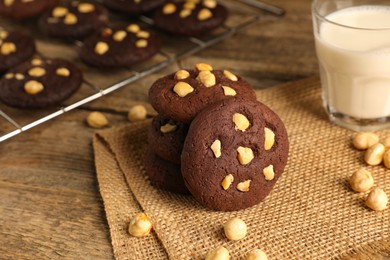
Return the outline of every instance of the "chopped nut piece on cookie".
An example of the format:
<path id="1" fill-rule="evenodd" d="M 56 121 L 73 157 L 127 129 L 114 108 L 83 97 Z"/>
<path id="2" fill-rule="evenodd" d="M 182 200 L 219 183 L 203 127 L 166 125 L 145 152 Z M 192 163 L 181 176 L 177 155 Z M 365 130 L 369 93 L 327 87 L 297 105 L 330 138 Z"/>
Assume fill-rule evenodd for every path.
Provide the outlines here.
<path id="1" fill-rule="evenodd" d="M 33 77 L 40 77 L 46 74 L 46 73 L 45 69 L 44 69 L 40 67 L 35 67 L 31 69 L 28 72 L 29 75 Z"/>
<path id="2" fill-rule="evenodd" d="M 229 188 L 234 181 L 234 176 L 232 174 L 228 174 L 223 180 L 221 184 L 224 190 L 230 189 Z"/>
<path id="3" fill-rule="evenodd" d="M 95 53 L 101 55 L 105 54 L 109 49 L 109 47 L 107 43 L 103 42 L 97 42 L 97 44 L 95 46 Z"/>
<path id="4" fill-rule="evenodd" d="M 44 88 L 43 84 L 39 82 L 34 80 L 30 80 L 25 83 L 24 88 L 25 92 L 31 95 L 35 95 L 43 91 L 44 89 Z"/>
<path id="5" fill-rule="evenodd" d="M 212 147 L 210 147 L 213 152 L 215 157 L 218 158 L 221 156 L 221 141 L 217 139 L 218 140 L 215 140 L 211 146 Z"/>
<path id="6" fill-rule="evenodd" d="M 204 63 L 198 63 L 195 65 L 195 69 L 199 71 L 212 71 L 213 69 L 213 68 L 210 64 Z"/>
<path id="7" fill-rule="evenodd" d="M 269 181 L 274 179 L 275 174 L 274 170 L 273 165 L 270 165 L 266 167 L 263 170 L 263 174 L 265 178 L 265 180 Z"/>
<path id="8" fill-rule="evenodd" d="M 65 77 L 69 77 L 70 76 L 70 72 L 69 69 L 68 69 L 64 67 L 61 67 L 57 69 L 56 72 L 57 75 Z"/>
<path id="9" fill-rule="evenodd" d="M 222 86 L 224 93 L 225 96 L 235 96 L 237 93 L 233 88 L 226 86 Z"/>
<path id="10" fill-rule="evenodd" d="M 173 132 L 177 129 L 177 125 L 173 125 L 168 123 L 160 127 L 160 132 L 163 133 L 169 133 Z"/>
<path id="11" fill-rule="evenodd" d="M 264 129 L 265 140 L 264 145 L 264 149 L 266 150 L 270 150 L 273 146 L 275 142 L 275 133 L 270 129 L 266 127 Z"/>
<path id="12" fill-rule="evenodd" d="M 203 21 L 209 19 L 213 16 L 212 12 L 208 9 L 206 8 L 204 8 L 200 10 L 197 17 L 199 19 L 197 20 Z"/>
<path id="13" fill-rule="evenodd" d="M 215 86 L 216 82 L 216 78 L 214 74 L 212 72 L 208 71 L 204 70 L 206 71 L 201 71 L 198 75 L 197 80 L 198 80 L 204 84 L 207 88 Z"/>
<path id="14" fill-rule="evenodd" d="M 250 124 L 249 119 L 248 121 L 247 117 L 242 114 L 238 113 L 236 113 L 233 115 L 233 119 L 232 119 L 235 125 L 235 129 L 244 132 L 249 128 Z"/>
<path id="15" fill-rule="evenodd" d="M 195 90 L 188 83 L 184 82 L 179 82 L 174 86 L 173 91 L 176 93 L 181 97 L 184 97 L 189 94 L 193 92 Z"/>
<path id="16" fill-rule="evenodd" d="M 250 163 L 254 157 L 254 154 L 251 148 L 241 146 L 237 148 L 238 155 L 237 157 L 239 161 L 242 165 L 245 165 Z"/>
<path id="17" fill-rule="evenodd" d="M 191 75 L 190 74 L 188 71 L 184 70 L 180 70 L 176 72 L 175 75 L 175 79 L 180 80 L 182 80 L 187 78 Z"/>
<path id="18" fill-rule="evenodd" d="M 251 180 L 246 180 L 246 181 L 238 183 L 237 186 L 237 190 L 238 190 L 242 192 L 248 192 L 250 189 Z"/>
<path id="19" fill-rule="evenodd" d="M 172 13 L 176 12 L 176 5 L 172 3 L 167 3 L 163 8 L 163 13 L 168 15 L 169 14 L 174 14 Z"/>
<path id="20" fill-rule="evenodd" d="M 228 70 L 224 70 L 223 72 L 225 77 L 226 77 L 232 81 L 238 81 L 238 77 L 229 71 Z"/>

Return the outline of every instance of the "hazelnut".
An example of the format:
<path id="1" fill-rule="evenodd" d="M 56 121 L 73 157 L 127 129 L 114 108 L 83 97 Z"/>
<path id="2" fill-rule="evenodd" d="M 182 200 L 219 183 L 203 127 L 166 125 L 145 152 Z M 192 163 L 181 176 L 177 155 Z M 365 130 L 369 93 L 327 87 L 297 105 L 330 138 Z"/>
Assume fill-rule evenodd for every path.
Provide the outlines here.
<path id="1" fill-rule="evenodd" d="M 198 80 L 204 84 L 207 88 L 214 86 L 216 83 L 216 78 L 214 74 L 209 71 L 201 71 L 198 75 L 197 80 Z"/>
<path id="2" fill-rule="evenodd" d="M 203 0 L 203 5 L 207 7 L 208 8 L 212 9 L 216 7 L 217 5 L 217 1 L 215 0 Z"/>
<path id="3" fill-rule="evenodd" d="M 367 164 L 370 165 L 375 166 L 373 165 L 378 165 L 382 162 L 385 151 L 383 144 L 379 143 L 376 144 L 368 148 L 365 153 L 364 159 Z"/>
<path id="4" fill-rule="evenodd" d="M 56 7 L 52 10 L 52 16 L 55 17 L 61 17 L 65 16 L 68 12 L 68 9 L 64 7 L 60 6 Z"/>
<path id="5" fill-rule="evenodd" d="M 218 247 L 208 252 L 207 256 L 206 256 L 205 260 L 229 260 L 230 258 L 229 252 L 225 247 L 221 246 Z"/>
<path id="6" fill-rule="evenodd" d="M 8 42 L 4 42 L 1 46 L 1 54 L 6 55 L 8 55 L 14 52 L 16 52 L 16 45 L 14 43 Z"/>
<path id="7" fill-rule="evenodd" d="M 138 33 L 136 32 L 140 31 L 140 29 L 139 25 L 135 24 L 132 24 L 128 25 L 126 29 L 127 29 L 127 31 L 134 33 Z"/>
<path id="8" fill-rule="evenodd" d="M 238 80 L 237 76 L 230 72 L 231 71 L 225 70 L 223 72 L 225 77 L 226 77 L 232 81 L 238 81 Z"/>
<path id="9" fill-rule="evenodd" d="M 208 19 L 212 17 L 213 16 L 212 12 L 208 9 L 206 8 L 204 8 L 200 10 L 197 17 L 198 20 L 203 21 Z"/>
<path id="10" fill-rule="evenodd" d="M 106 117 L 100 112 L 91 112 L 88 116 L 86 120 L 88 125 L 93 128 L 102 128 L 108 125 L 108 121 Z"/>
<path id="11" fill-rule="evenodd" d="M 69 77 L 70 76 L 70 72 L 69 69 L 68 69 L 64 67 L 61 67 L 57 69 L 56 72 L 57 75 L 65 77 Z"/>
<path id="12" fill-rule="evenodd" d="M 164 5 L 163 10 L 162 9 L 163 14 L 167 14 L 166 15 L 174 13 L 176 10 L 176 5 L 172 3 L 166 3 L 168 4 Z"/>
<path id="13" fill-rule="evenodd" d="M 150 232 L 152 228 L 152 223 L 149 217 L 144 213 L 138 213 L 138 214 L 134 216 L 131 220 L 129 224 L 128 229 L 129 234 L 135 237 L 142 237 L 147 236 Z"/>
<path id="14" fill-rule="evenodd" d="M 238 183 L 237 186 L 237 190 L 241 191 L 242 192 L 248 192 L 250 188 L 250 186 L 251 180 L 246 180 L 246 181 Z"/>
<path id="15" fill-rule="evenodd" d="M 44 88 L 43 84 L 39 82 L 34 80 L 30 80 L 25 83 L 24 88 L 25 92 L 31 95 L 35 95 L 43 91 L 44 89 Z"/>
<path id="16" fill-rule="evenodd" d="M 352 189 L 357 192 L 365 192 L 369 190 L 373 187 L 374 183 L 374 180 L 370 172 L 363 168 L 352 174 L 352 175 L 349 180 Z"/>
<path id="17" fill-rule="evenodd" d="M 188 83 L 179 81 L 181 82 L 176 83 L 176 84 L 173 89 L 173 91 L 181 97 L 185 97 L 186 96 L 194 91 L 194 87 L 193 89 Z"/>
<path id="18" fill-rule="evenodd" d="M 95 53 L 99 55 L 102 55 L 106 53 L 109 49 L 109 47 L 107 43 L 99 41 L 95 46 Z"/>
<path id="19" fill-rule="evenodd" d="M 218 158 L 221 156 L 221 141 L 217 139 L 218 140 L 215 140 L 211 146 L 212 147 L 210 147 L 213 152 L 215 157 Z"/>
<path id="20" fill-rule="evenodd" d="M 113 36 L 113 39 L 118 42 L 124 41 L 123 40 L 127 35 L 126 31 L 120 30 L 116 32 L 115 32 Z"/>
<path id="21" fill-rule="evenodd" d="M 80 3 L 78 6 L 78 11 L 81 13 L 89 13 L 94 11 L 95 10 L 95 6 L 93 4 L 89 3 Z"/>
<path id="22" fill-rule="evenodd" d="M 73 13 L 70 13 L 66 14 L 66 15 L 64 19 L 64 24 L 71 25 L 72 25 L 76 24 L 78 20 L 76 15 L 72 14 Z"/>
<path id="23" fill-rule="evenodd" d="M 245 237 L 247 233 L 247 226 L 245 222 L 239 218 L 236 217 L 231 219 L 224 224 L 224 232 L 226 236 L 229 240 L 239 240 Z"/>
<path id="24" fill-rule="evenodd" d="M 188 1 L 184 3 L 183 7 L 184 9 L 193 10 L 196 8 L 196 3 L 194 2 L 190 2 Z"/>
<path id="25" fill-rule="evenodd" d="M 237 94 L 235 90 L 233 88 L 226 86 L 222 86 L 224 93 L 225 96 L 235 96 Z"/>
<path id="26" fill-rule="evenodd" d="M 388 198 L 386 194 L 383 189 L 378 188 L 374 188 L 368 195 L 366 199 L 366 206 L 376 211 L 382 211 L 385 209 L 386 209 L 388 202 Z"/>
<path id="27" fill-rule="evenodd" d="M 385 151 L 383 158 L 383 162 L 385 166 L 385 167 L 390 169 L 390 149 L 389 149 Z"/>
<path id="28" fill-rule="evenodd" d="M 231 185 L 234 181 L 234 178 L 232 174 L 228 174 L 227 177 L 226 175 L 221 184 L 221 185 L 225 191 L 226 190 L 231 186 Z"/>
<path id="29" fill-rule="evenodd" d="M 29 75 L 33 77 L 41 77 L 46 74 L 46 72 L 44 68 L 40 67 L 33 67 L 35 68 L 31 68 L 28 72 Z"/>
<path id="30" fill-rule="evenodd" d="M 268 260 L 268 258 L 265 252 L 259 249 L 256 249 L 248 253 L 245 259 L 246 260 Z"/>
<path id="31" fill-rule="evenodd" d="M 136 34 L 137 37 L 140 38 L 144 38 L 146 39 L 150 37 L 150 33 L 146 31 L 140 30 L 142 31 L 138 31 Z"/>
<path id="32" fill-rule="evenodd" d="M 190 74 L 188 71 L 184 70 L 180 70 L 176 72 L 175 75 L 175 79 L 180 80 L 182 80 L 187 78 L 191 75 Z"/>
<path id="33" fill-rule="evenodd" d="M 243 132 L 249 128 L 250 124 L 249 119 L 248 121 L 247 117 L 242 114 L 238 113 L 235 113 L 232 119 L 235 125 L 235 130 L 239 130 Z"/>
<path id="34" fill-rule="evenodd" d="M 168 133 L 174 132 L 177 129 L 177 125 L 173 125 L 168 123 L 160 127 L 160 132 L 165 133 L 163 134 Z"/>
<path id="35" fill-rule="evenodd" d="M 275 174 L 274 170 L 273 165 L 270 165 L 266 167 L 263 170 L 263 174 L 265 178 L 265 180 L 270 181 L 274 179 Z"/>
<path id="36" fill-rule="evenodd" d="M 132 122 L 141 121 L 146 119 L 147 113 L 146 108 L 142 105 L 136 105 L 131 108 L 128 113 L 128 118 L 130 122 Z"/>
<path id="37" fill-rule="evenodd" d="M 251 148 L 239 146 L 237 149 L 238 155 L 237 157 L 239 161 L 242 165 L 245 165 L 250 163 L 254 157 L 254 154 Z"/>
<path id="38" fill-rule="evenodd" d="M 264 145 L 264 149 L 266 150 L 270 150 L 273 146 L 275 142 L 275 133 L 270 129 L 266 127 L 264 129 L 265 140 Z"/>
<path id="39" fill-rule="evenodd" d="M 378 143 L 379 141 L 379 137 L 375 133 L 369 132 L 363 132 L 357 134 L 353 137 L 352 142 L 353 146 L 357 149 L 362 150 L 368 149 L 371 146 Z"/>
<path id="40" fill-rule="evenodd" d="M 199 63 L 195 65 L 195 69 L 199 71 L 212 71 L 213 69 L 214 68 L 210 65 L 205 63 Z"/>
<path id="41" fill-rule="evenodd" d="M 179 15 L 181 18 L 185 18 L 191 15 L 192 11 L 193 10 L 188 9 L 184 9 L 182 10 L 181 10 Z"/>
<path id="42" fill-rule="evenodd" d="M 32 59 L 31 62 L 32 65 L 37 66 L 42 65 L 42 63 L 43 63 L 41 59 L 35 58 L 36 59 Z"/>
<path id="43" fill-rule="evenodd" d="M 148 46 L 148 41 L 144 39 L 140 39 L 135 42 L 135 46 L 138 48 L 144 48 Z"/>
<path id="44" fill-rule="evenodd" d="M 385 147 L 385 149 L 390 149 L 390 137 L 387 137 L 382 143 Z"/>

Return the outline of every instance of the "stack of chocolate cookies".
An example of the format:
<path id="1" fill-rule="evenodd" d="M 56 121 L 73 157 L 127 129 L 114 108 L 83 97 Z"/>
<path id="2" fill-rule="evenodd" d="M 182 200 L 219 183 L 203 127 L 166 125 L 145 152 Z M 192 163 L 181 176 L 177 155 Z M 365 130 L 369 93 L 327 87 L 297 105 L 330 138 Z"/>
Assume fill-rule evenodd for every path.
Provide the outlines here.
<path id="1" fill-rule="evenodd" d="M 266 197 L 282 173 L 287 162 L 288 150 L 288 139 L 286 130 L 282 121 L 271 109 L 256 100 L 255 92 L 247 81 L 227 70 L 214 70 L 210 64 L 200 63 L 192 70 L 181 70 L 157 80 L 151 87 L 149 93 L 150 102 L 159 115 L 154 118 L 148 134 L 149 148 L 145 158 L 145 170 L 152 184 L 160 188 L 179 193 L 191 193 L 198 202 L 204 206 L 215 210 L 228 211 L 243 209 L 255 205 Z"/>

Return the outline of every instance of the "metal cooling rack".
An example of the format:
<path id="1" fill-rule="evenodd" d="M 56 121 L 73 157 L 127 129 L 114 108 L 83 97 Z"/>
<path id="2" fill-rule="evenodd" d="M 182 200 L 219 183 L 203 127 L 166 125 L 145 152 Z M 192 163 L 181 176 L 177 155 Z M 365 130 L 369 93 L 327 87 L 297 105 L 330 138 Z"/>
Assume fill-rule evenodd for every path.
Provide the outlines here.
<path id="1" fill-rule="evenodd" d="M 215 33 L 204 38 L 190 37 L 180 38 L 180 40 L 186 42 L 185 45 L 189 47 L 174 53 L 165 52 L 163 47 L 159 53 L 162 58 L 158 61 L 148 65 L 148 66 L 139 70 L 132 68 L 127 69 L 128 75 L 121 80 L 113 84 L 103 87 L 99 87 L 88 79 L 84 79 L 83 85 L 92 89 L 92 94 L 89 94 L 79 100 L 73 101 L 68 105 L 64 105 L 53 111 L 48 111 L 46 114 L 41 111 L 29 123 L 19 122 L 18 115 L 24 113 L 20 110 L 6 107 L 8 106 L 0 106 L 0 119 L 4 119 L 9 124 L 5 131 L 0 128 L 0 143 L 12 137 L 79 107 L 106 95 L 132 83 L 146 76 L 156 72 L 183 58 L 194 54 L 225 39 L 246 28 L 258 22 L 262 18 L 267 15 L 280 16 L 284 16 L 284 10 L 278 7 L 254 0 L 225 0 L 224 5 L 228 6 L 230 13 L 238 11 L 238 15 L 245 14 L 246 19 L 240 19 L 239 23 L 232 25 L 226 24 Z M 146 16 L 139 16 L 140 21 L 150 26 L 153 26 L 153 20 Z M 38 53 L 38 56 L 45 57 L 42 53 Z M 229 9 L 229 5 L 235 6 Z M 81 44 L 77 42 L 75 45 Z"/>

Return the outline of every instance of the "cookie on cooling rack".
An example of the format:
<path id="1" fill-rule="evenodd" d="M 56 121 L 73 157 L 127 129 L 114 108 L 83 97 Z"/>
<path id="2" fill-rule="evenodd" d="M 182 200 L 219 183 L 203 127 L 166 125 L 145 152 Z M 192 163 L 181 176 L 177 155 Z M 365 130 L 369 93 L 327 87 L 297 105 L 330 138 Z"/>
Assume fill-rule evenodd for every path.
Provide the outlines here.
<path id="1" fill-rule="evenodd" d="M 202 0 L 197 1 L 193 0 L 186 0 L 188 1 L 172 2 L 168 2 L 155 13 L 154 17 L 155 25 L 160 28 L 170 33 L 188 36 L 194 36 L 211 31 L 220 26 L 224 23 L 228 15 L 227 9 L 215 0 Z"/>
<path id="2" fill-rule="evenodd" d="M 82 75 L 81 71 L 68 61 L 61 59 L 40 59 L 36 58 L 18 65 L 7 72 L 0 81 L 0 100 L 6 104 L 11 106 L 23 108 L 39 108 L 57 104 L 69 97 L 79 88 L 82 82 Z"/>
<path id="3" fill-rule="evenodd" d="M 126 14 L 134 15 L 137 14 L 141 14 L 149 12 L 158 7 L 162 5 L 166 0 L 103 0 L 103 2 L 107 7 L 113 11 L 120 12 Z"/>
<path id="4" fill-rule="evenodd" d="M 255 93 L 249 83 L 240 77 L 235 75 L 229 71 L 225 70 L 215 70 L 208 64 L 200 63 L 195 66 L 195 70 L 180 70 L 174 73 L 159 79 L 153 83 L 149 91 L 149 100 L 154 109 L 163 117 L 172 119 L 181 122 L 185 122 L 189 123 L 200 111 L 209 105 L 219 100 L 229 98 L 233 96 L 242 97 L 253 100 L 257 99 Z"/>
<path id="5" fill-rule="evenodd" d="M 71 2 L 66 2 L 51 8 L 44 13 L 40 18 L 39 22 L 40 28 L 44 33 L 50 36 L 64 38 L 79 39 L 84 38 L 98 30 L 105 25 L 108 19 L 106 9 L 98 3 L 90 1 L 69 1 Z"/>
<path id="6" fill-rule="evenodd" d="M 282 173 L 287 162 L 289 147 L 287 132 L 281 119 L 269 108 L 258 101 L 235 98 L 223 100 L 207 107 L 200 113 L 196 117 L 191 124 L 182 152 L 182 174 L 188 189 L 196 199 L 204 206 L 215 210 L 226 211 L 240 210 L 257 204 L 267 196 Z"/>
<path id="7" fill-rule="evenodd" d="M 161 158 L 157 155 L 149 148 L 145 155 L 144 164 L 145 170 L 148 177 L 152 185 L 159 188 L 173 192 L 183 194 L 190 194 L 184 183 L 181 173 L 180 168 L 180 164 L 176 164 L 165 160 Z"/>
<path id="8" fill-rule="evenodd" d="M 32 37 L 17 31 L 0 30 L 0 74 L 2 74 L 9 69 L 18 64 L 30 58 L 34 55 L 35 51 L 35 43 Z"/>
<path id="9" fill-rule="evenodd" d="M 0 16 L 4 16 L 13 19 L 18 20 L 22 20 L 38 16 L 47 9 L 56 4 L 59 0 L 32 0 L 28 1 L 24 0 L 2 0 L 0 3 Z"/>
<path id="10" fill-rule="evenodd" d="M 136 64 L 154 56 L 160 50 L 160 40 L 156 34 L 148 30 L 142 28 L 136 24 L 130 24 L 126 26 L 119 26 L 112 28 L 104 28 L 100 33 L 92 35 L 84 41 L 80 51 L 80 57 L 87 64 L 98 67 L 106 67 L 110 68 L 115 67 L 121 67 L 130 66 Z"/>
<path id="11" fill-rule="evenodd" d="M 148 141 L 152 150 L 160 157 L 166 160 L 179 164 L 181 163 L 181 154 L 186 135 L 187 135 L 189 125 L 184 123 L 179 122 L 169 119 L 157 115 L 153 120 L 148 133 Z"/>

